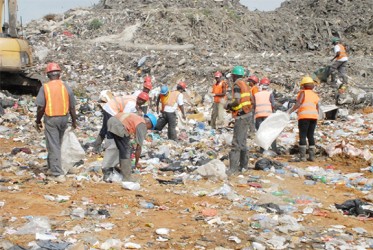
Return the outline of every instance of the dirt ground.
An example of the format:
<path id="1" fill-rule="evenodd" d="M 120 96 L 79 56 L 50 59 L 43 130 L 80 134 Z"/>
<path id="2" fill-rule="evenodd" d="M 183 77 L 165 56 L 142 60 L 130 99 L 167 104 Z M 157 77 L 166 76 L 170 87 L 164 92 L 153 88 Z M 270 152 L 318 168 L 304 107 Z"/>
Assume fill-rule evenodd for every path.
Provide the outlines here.
<path id="1" fill-rule="evenodd" d="M 219 246 L 236 249 L 248 246 L 255 235 L 250 230 L 251 216 L 256 213 L 245 206 L 234 206 L 231 201 L 220 196 L 205 196 L 206 191 L 209 193 L 222 186 L 222 182 L 214 182 L 209 180 L 189 181 L 182 185 L 160 185 L 151 174 L 135 175 L 140 179 L 142 189 L 138 191 L 124 190 L 119 184 L 88 181 L 77 181 L 74 175 L 69 176 L 67 183 L 58 184 L 43 180 L 39 175 L 29 174 L 41 172 L 37 170 L 23 169 L 19 167 L 16 173 L 2 169 L 1 174 L 1 186 L 20 186 L 17 190 L 0 192 L 0 200 L 6 203 L 1 209 L 1 225 L 0 234 L 14 244 L 26 247 L 28 242 L 34 240 L 35 235 L 23 235 L 5 234 L 6 227 L 16 228 L 28 222 L 23 216 L 46 216 L 50 219 L 53 231 L 62 234 L 77 225 L 89 230 L 78 234 L 68 236 L 80 240 L 94 236 L 101 243 L 110 238 L 135 242 L 148 249 L 192 249 L 199 245 L 209 249 Z M 353 233 L 352 228 L 363 227 L 372 237 L 373 227 L 372 221 L 344 215 L 331 209 L 334 203 L 341 203 L 348 199 L 363 198 L 365 194 L 355 189 L 346 187 L 343 183 L 337 184 L 326 184 L 319 182 L 312 186 L 304 185 L 304 178 L 294 177 L 289 173 L 276 175 L 268 172 L 249 170 L 241 175 L 230 178 L 229 183 L 236 192 L 245 197 L 285 204 L 291 200 L 303 200 L 298 197 L 311 197 L 322 204 L 321 208 L 315 209 L 313 214 L 302 216 L 302 211 L 308 204 L 307 198 L 303 205 L 297 202 L 298 211 L 292 214 L 295 218 L 304 217 L 300 224 L 316 232 L 321 232 L 333 225 L 344 225 L 347 231 Z M 328 167 L 346 173 L 358 172 L 368 164 L 363 160 L 358 158 L 333 157 L 310 163 L 291 163 L 291 166 L 306 168 L 308 166 Z M 285 195 L 281 197 L 276 197 L 270 194 L 265 195 L 247 184 L 247 179 L 253 176 L 259 176 L 264 189 L 278 184 L 279 190 L 286 190 Z M 84 219 L 71 219 L 70 212 L 77 207 L 108 210 L 110 218 L 97 219 L 97 217 L 86 215 Z M 0 139 L 0 153 L 9 153 L 13 147 L 28 146 L 10 140 Z M 204 214 L 211 208 L 224 223 L 209 225 Z M 158 235 L 154 232 L 158 228 L 167 228 L 172 229 L 165 242 L 157 241 Z M 67 195 L 71 198 L 65 202 L 48 201 L 43 195 Z M 156 208 L 146 209 L 139 207 L 139 201 L 143 199 L 153 203 Z M 99 229 L 99 223 L 110 222 L 116 225 L 112 230 Z M 228 240 L 228 236 L 236 236 L 243 241 L 239 244 Z M 159 173 L 162 179 L 172 178 L 173 173 Z M 91 155 L 87 161 L 95 161 L 99 156 Z M 301 231 L 294 234 L 296 238 L 305 234 Z M 278 161 L 285 161 L 291 156 L 284 156 Z M 366 178 L 372 178 L 373 174 L 365 172 Z M 306 249 L 310 242 L 302 244 Z M 97 174 L 91 173 L 92 177 Z"/>

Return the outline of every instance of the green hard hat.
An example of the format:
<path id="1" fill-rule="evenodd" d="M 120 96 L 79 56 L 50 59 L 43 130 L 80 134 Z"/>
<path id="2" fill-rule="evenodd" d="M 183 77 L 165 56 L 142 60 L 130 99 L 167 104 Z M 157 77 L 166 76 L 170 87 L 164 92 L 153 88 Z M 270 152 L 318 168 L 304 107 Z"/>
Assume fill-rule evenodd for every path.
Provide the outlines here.
<path id="1" fill-rule="evenodd" d="M 235 75 L 242 76 L 246 75 L 245 74 L 245 71 L 243 67 L 241 66 L 235 66 L 232 71 L 231 73 Z"/>
<path id="2" fill-rule="evenodd" d="M 331 39 L 332 43 L 339 42 L 340 40 L 340 38 L 336 37 L 334 37 Z"/>

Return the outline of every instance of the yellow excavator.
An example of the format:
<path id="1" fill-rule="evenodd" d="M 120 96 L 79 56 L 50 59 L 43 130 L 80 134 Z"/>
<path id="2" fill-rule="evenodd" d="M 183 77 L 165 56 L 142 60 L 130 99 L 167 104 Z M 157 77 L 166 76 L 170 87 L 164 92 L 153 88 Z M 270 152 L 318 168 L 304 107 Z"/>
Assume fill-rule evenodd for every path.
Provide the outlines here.
<path id="1" fill-rule="evenodd" d="M 0 24 L 2 28 L 0 35 L 0 89 L 5 89 L 17 94 L 21 94 L 30 93 L 36 95 L 42 84 L 41 79 L 37 74 L 25 73 L 29 71 L 33 64 L 31 48 L 26 40 L 18 36 L 16 24 L 17 24 L 17 0 L 7 0 L 7 9 L 9 22 L 5 22 L 5 0 L 0 0 Z"/>

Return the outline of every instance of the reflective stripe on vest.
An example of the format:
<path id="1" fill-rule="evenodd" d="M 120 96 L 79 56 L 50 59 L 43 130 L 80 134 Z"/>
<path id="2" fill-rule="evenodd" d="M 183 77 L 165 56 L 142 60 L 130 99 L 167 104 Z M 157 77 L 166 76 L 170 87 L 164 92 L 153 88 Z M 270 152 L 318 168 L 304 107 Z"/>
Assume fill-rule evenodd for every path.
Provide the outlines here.
<path id="1" fill-rule="evenodd" d="M 266 117 L 268 117 L 271 113 L 272 115 L 272 105 L 270 101 L 270 97 L 271 93 L 267 91 L 262 91 L 255 94 L 255 118 Z"/>
<path id="2" fill-rule="evenodd" d="M 44 85 L 44 91 L 46 103 L 45 114 L 48 116 L 63 116 L 67 114 L 69 109 L 69 95 L 67 89 L 61 80 L 54 80 L 49 82 Z"/>
<path id="3" fill-rule="evenodd" d="M 233 117 L 235 117 L 240 113 L 238 112 L 243 111 L 245 114 L 249 112 L 251 108 L 250 90 L 246 82 L 245 82 L 241 79 L 237 79 L 239 80 L 236 80 L 235 84 L 240 87 L 240 104 L 237 106 L 231 108 L 235 111 L 232 114 Z"/>
<path id="4" fill-rule="evenodd" d="M 136 131 L 136 127 L 141 123 L 142 123 L 146 124 L 144 118 L 133 113 L 123 113 L 121 112 L 114 116 L 123 124 L 129 135 L 135 135 Z"/>
<path id="5" fill-rule="evenodd" d="M 318 119 L 318 116 L 317 105 L 319 101 L 319 98 L 317 94 L 311 90 L 303 90 L 304 92 L 304 98 L 303 102 L 299 108 L 297 114 L 298 112 L 298 120 L 303 119 Z"/>
<path id="6" fill-rule="evenodd" d="M 227 88 L 226 83 L 225 81 L 220 81 L 217 85 L 216 82 L 213 86 L 212 91 L 213 94 L 222 94 L 224 89 L 226 89 Z M 214 96 L 214 102 L 216 103 L 220 103 L 221 101 L 221 99 L 226 99 L 226 96 Z"/>
<path id="7" fill-rule="evenodd" d="M 181 94 L 180 92 L 176 90 L 177 91 L 173 91 L 169 93 L 169 94 L 165 100 L 164 104 L 165 106 L 169 106 L 173 107 L 177 101 L 179 94 Z"/>
<path id="8" fill-rule="evenodd" d="M 338 46 L 340 50 L 339 52 L 339 56 L 335 59 L 338 60 L 339 60 L 345 57 L 347 57 L 347 53 L 345 47 L 341 44 L 336 45 Z"/>
<path id="9" fill-rule="evenodd" d="M 115 113 L 123 112 L 128 102 L 135 102 L 136 104 L 136 97 L 131 95 L 124 95 L 126 96 L 115 97 L 111 99 L 108 103 L 108 106 L 109 104 L 111 110 Z"/>

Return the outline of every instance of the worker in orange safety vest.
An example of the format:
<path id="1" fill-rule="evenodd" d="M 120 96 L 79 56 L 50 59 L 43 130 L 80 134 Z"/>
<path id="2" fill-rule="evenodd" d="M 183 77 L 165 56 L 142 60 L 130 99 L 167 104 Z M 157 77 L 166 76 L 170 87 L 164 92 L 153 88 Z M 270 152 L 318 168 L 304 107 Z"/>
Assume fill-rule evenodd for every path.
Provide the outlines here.
<path id="1" fill-rule="evenodd" d="M 159 113 L 159 101 L 162 106 L 162 111 L 155 127 L 155 131 L 162 131 L 164 127 L 168 124 L 168 139 L 176 141 L 177 139 L 176 127 L 177 125 L 177 117 L 176 113 L 177 109 L 180 109 L 183 119 L 186 119 L 184 108 L 183 92 L 185 92 L 187 86 L 185 82 L 179 82 L 177 86 L 177 90 L 169 92 L 166 86 L 161 87 L 161 92 L 157 100 L 157 113 Z"/>
<path id="2" fill-rule="evenodd" d="M 314 80 L 311 77 L 307 76 L 302 78 L 300 85 L 302 89 L 300 91 L 297 96 L 296 103 L 288 112 L 290 114 L 296 110 L 298 114 L 299 141 L 299 159 L 296 159 L 296 161 L 306 161 L 307 141 L 308 140 L 309 149 L 308 150 L 309 154 L 308 161 L 315 161 L 315 142 L 314 133 L 316 128 L 317 122 L 319 115 L 319 98 L 317 94 L 313 91 L 315 84 Z"/>
<path id="3" fill-rule="evenodd" d="M 229 168 L 227 172 L 228 175 L 231 175 L 241 171 L 245 168 L 247 168 L 248 162 L 248 149 L 246 144 L 250 120 L 252 119 L 251 114 L 252 108 L 250 91 L 249 87 L 244 79 L 245 71 L 242 66 L 235 66 L 232 71 L 232 79 L 234 83 L 233 88 L 233 101 L 225 104 L 225 109 L 232 111 L 232 116 L 235 120 L 233 132 L 232 146 L 229 155 Z"/>
<path id="4" fill-rule="evenodd" d="M 141 92 L 137 97 L 132 95 L 116 96 L 101 105 L 103 110 L 103 117 L 102 126 L 100 130 L 99 134 L 93 144 L 95 153 L 100 152 L 101 145 L 106 136 L 109 139 L 113 139 L 107 133 L 107 121 L 113 116 L 120 112 L 129 113 L 135 113 L 142 114 L 141 106 L 149 100 L 149 95 L 145 92 Z"/>
<path id="5" fill-rule="evenodd" d="M 274 96 L 269 90 L 270 81 L 268 78 L 264 77 L 265 78 L 262 78 L 259 84 L 259 92 L 255 93 L 254 96 L 253 101 L 253 105 L 255 120 L 255 126 L 257 130 L 258 130 L 262 122 L 270 115 L 274 112 L 275 108 L 275 103 Z M 276 142 L 276 140 L 275 139 L 271 146 L 272 150 L 277 153 L 278 153 Z M 262 154 L 264 150 L 262 147 L 260 151 Z"/>
<path id="6" fill-rule="evenodd" d="M 46 72 L 50 81 L 43 85 L 40 89 L 36 98 L 37 111 L 36 128 L 40 133 L 42 126 L 41 120 L 44 115 L 45 136 L 48 155 L 47 161 L 49 169 L 47 173 L 49 175 L 48 179 L 60 183 L 65 181 L 64 171 L 61 166 L 61 145 L 63 136 L 68 124 L 68 115 L 70 114 L 72 121 L 72 127 L 77 128 L 75 104 L 75 98 L 71 88 L 60 80 L 61 72 L 60 66 L 56 63 L 47 63 Z"/>
<path id="7" fill-rule="evenodd" d="M 222 115 L 224 110 L 224 104 L 227 98 L 226 95 L 227 88 L 227 84 L 225 80 L 222 79 L 222 73 L 218 71 L 214 73 L 214 75 L 215 81 L 212 87 L 212 92 L 214 99 L 212 110 L 211 119 L 211 126 L 214 130 L 216 127 L 216 122 L 221 123 L 223 119 Z"/>
<path id="8" fill-rule="evenodd" d="M 335 55 L 331 60 L 333 62 L 330 68 L 331 72 L 331 77 L 332 85 L 336 87 L 336 80 L 337 72 L 339 75 L 342 79 L 342 84 L 347 84 L 348 82 L 346 72 L 346 68 L 348 60 L 348 55 L 346 49 L 346 47 L 340 43 L 340 39 L 337 37 L 333 37 L 332 40 L 333 47 Z"/>

